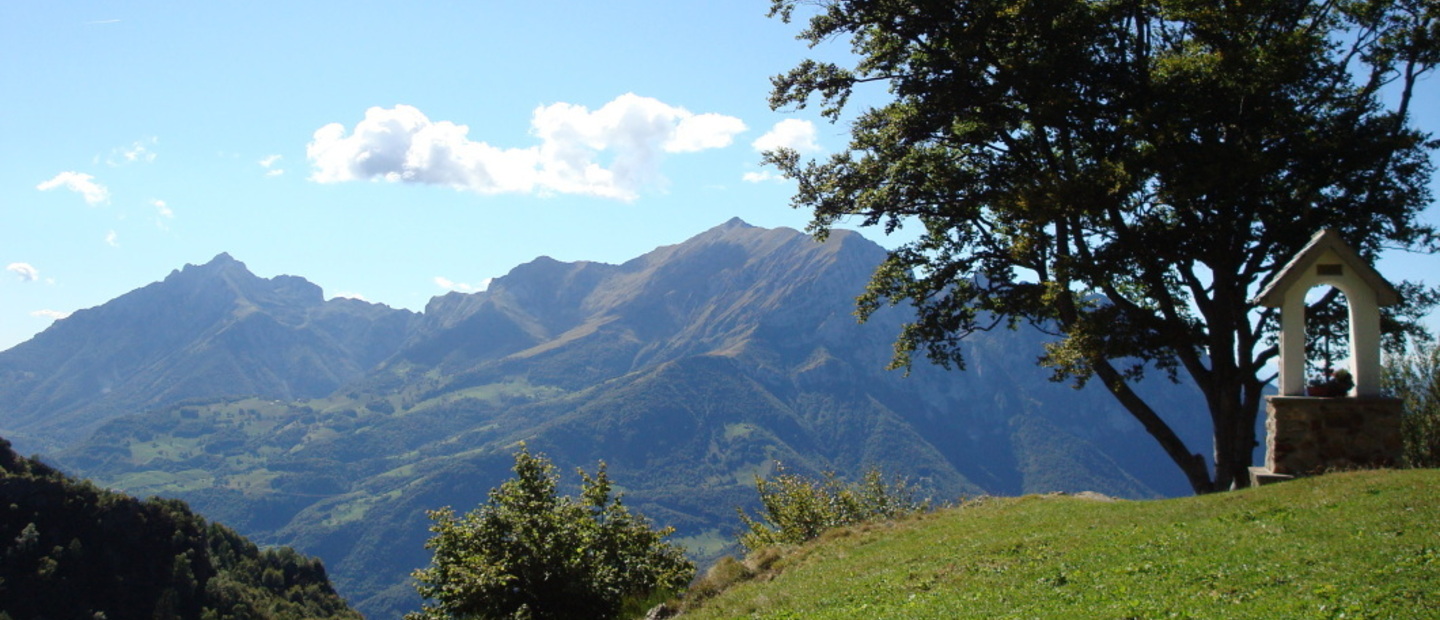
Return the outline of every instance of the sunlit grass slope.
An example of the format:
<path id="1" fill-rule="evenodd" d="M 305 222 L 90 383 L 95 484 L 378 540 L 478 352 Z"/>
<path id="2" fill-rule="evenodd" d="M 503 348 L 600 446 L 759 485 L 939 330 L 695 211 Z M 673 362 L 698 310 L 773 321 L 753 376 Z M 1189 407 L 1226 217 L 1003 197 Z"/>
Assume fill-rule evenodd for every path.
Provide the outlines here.
<path id="1" fill-rule="evenodd" d="M 776 575 L 739 584 L 683 617 L 695 618 L 1440 618 L 1440 469 L 1333 474 L 1242 491 L 1170 500 L 1105 502 L 1068 496 L 1034 496 L 987 499 L 905 521 L 836 531 L 778 561 Z"/>

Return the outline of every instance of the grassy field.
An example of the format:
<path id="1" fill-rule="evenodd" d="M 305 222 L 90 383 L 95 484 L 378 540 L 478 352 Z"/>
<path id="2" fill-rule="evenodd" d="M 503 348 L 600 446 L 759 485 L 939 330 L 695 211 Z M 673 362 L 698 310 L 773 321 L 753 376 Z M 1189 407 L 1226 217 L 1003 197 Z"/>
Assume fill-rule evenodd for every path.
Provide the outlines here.
<path id="1" fill-rule="evenodd" d="M 1440 618 L 1440 469 L 1335 474 L 1235 492 L 1170 500 L 1109 502 L 1066 496 L 1034 496 L 985 499 L 907 520 L 832 531 L 817 542 L 790 551 L 757 578 L 740 583 L 682 615 L 691 618 Z"/>

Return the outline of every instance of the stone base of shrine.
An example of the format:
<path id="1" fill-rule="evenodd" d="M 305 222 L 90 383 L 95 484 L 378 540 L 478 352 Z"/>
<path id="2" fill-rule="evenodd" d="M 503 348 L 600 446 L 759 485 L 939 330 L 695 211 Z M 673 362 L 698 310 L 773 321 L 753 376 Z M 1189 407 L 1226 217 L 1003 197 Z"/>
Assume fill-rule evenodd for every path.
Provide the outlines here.
<path id="1" fill-rule="evenodd" d="M 1250 482 L 1250 486 L 1255 487 L 1294 479 L 1296 476 L 1275 473 L 1263 467 L 1249 467 Z"/>
<path id="2" fill-rule="evenodd" d="M 1374 397 L 1321 397 L 1274 396 L 1266 398 L 1266 459 L 1264 468 L 1252 468 L 1252 482 L 1256 481 L 1255 469 L 1267 476 L 1299 476 L 1319 474 L 1327 471 L 1363 468 L 1390 467 L 1397 465 L 1404 453 L 1401 432 L 1402 403 L 1398 399 Z"/>

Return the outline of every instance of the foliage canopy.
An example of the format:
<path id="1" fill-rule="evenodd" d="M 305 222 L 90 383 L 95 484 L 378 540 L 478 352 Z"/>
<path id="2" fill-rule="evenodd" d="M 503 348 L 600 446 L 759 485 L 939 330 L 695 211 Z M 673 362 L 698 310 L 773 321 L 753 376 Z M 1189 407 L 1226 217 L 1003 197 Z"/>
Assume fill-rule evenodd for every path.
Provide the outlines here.
<path id="1" fill-rule="evenodd" d="M 523 445 L 515 455 L 514 477 L 490 492 L 487 503 L 459 518 L 449 507 L 430 512 L 433 536 L 426 545 L 434 554 L 431 565 L 414 573 L 420 595 L 435 602 L 407 618 L 610 618 L 619 614 L 627 603 L 640 602 L 684 588 L 696 570 L 680 549 L 664 541 L 674 528 L 652 529 L 649 522 L 625 509 L 601 463 L 593 477 L 580 470 L 582 480 L 580 500 L 558 495 L 555 468 L 543 455 L 533 455 Z"/>
<path id="2" fill-rule="evenodd" d="M 821 161 L 803 161 L 794 150 L 770 152 L 766 159 L 798 184 L 793 205 L 813 211 L 812 231 L 821 235 L 849 216 L 889 232 L 913 226 L 915 238 L 893 250 L 858 303 L 862 319 L 886 304 L 910 302 L 919 312 L 897 340 L 896 365 L 907 365 L 917 350 L 943 365 L 965 366 L 960 342 L 972 332 L 1030 323 L 1055 334 L 1040 358 L 1060 378 L 1099 379 L 1175 460 L 1198 493 L 1245 484 L 1255 442 L 1255 421 L 1273 357 L 1278 310 L 1253 307 L 1248 299 L 1319 229 L 1334 229 L 1367 260 L 1384 248 L 1436 251 L 1436 230 L 1418 217 L 1427 204 L 1433 142 L 1411 126 L 1409 106 L 1418 83 L 1440 60 L 1440 7 L 1432 0 L 1263 0 L 1223 3 L 1182 0 L 822 0 L 799 36 L 812 44 L 847 39 L 857 59 L 852 67 L 810 60 L 773 79 L 772 107 L 804 107 L 817 98 L 830 120 L 841 121 L 855 91 L 868 83 L 889 84 L 889 100 L 854 115 L 849 148 Z M 1214 433 L 1213 470 L 1131 386 L 1146 370 L 1157 368 L 1176 379 L 1183 370 L 1205 395 Z M 1389 317 L 1391 331 L 1412 332 L 1428 298 L 1415 285 L 1399 285 L 1411 303 Z M 805 1 L 773 0 L 772 14 L 789 21 Z"/>

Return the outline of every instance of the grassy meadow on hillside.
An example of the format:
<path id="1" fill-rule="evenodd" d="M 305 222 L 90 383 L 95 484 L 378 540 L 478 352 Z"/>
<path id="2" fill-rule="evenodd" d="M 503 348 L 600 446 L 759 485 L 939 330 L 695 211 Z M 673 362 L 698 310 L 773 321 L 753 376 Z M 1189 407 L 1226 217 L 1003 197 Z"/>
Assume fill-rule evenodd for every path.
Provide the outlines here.
<path id="1" fill-rule="evenodd" d="M 1433 617 L 1440 599 L 1440 470 L 1378 470 L 1328 475 L 1240 491 L 1168 500 L 1115 502 L 1060 495 L 987 498 L 905 520 L 837 530 L 786 555 L 759 578 L 736 585 L 685 614 L 683 618 L 1410 618 Z"/>

